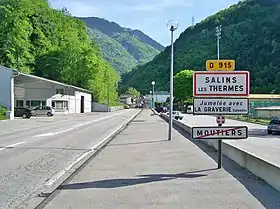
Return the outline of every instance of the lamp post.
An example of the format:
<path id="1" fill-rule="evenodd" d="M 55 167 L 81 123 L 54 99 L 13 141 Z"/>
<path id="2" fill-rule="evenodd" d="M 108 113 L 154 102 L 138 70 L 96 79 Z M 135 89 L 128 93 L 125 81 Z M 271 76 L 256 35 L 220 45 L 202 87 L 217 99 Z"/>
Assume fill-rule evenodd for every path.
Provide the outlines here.
<path id="1" fill-rule="evenodd" d="M 150 96 L 151 100 L 150 98 L 151 105 L 151 109 L 153 107 L 152 104 L 152 91 L 150 91 Z"/>
<path id="2" fill-rule="evenodd" d="M 168 140 L 171 140 L 172 136 L 172 131 L 173 117 L 172 112 L 173 114 L 173 71 L 174 59 L 173 61 L 174 55 L 174 47 L 173 40 L 174 32 L 178 27 L 178 22 L 175 20 L 173 19 L 169 21 L 168 20 L 167 25 L 168 28 L 171 32 L 171 55 L 170 72 L 170 100 L 169 117 L 169 127 Z"/>
<path id="3" fill-rule="evenodd" d="M 154 110 L 154 91 L 155 81 L 152 81 L 151 83 L 153 87 L 152 94 L 152 107 Z"/>
<path id="4" fill-rule="evenodd" d="M 220 43 L 222 28 L 221 24 L 220 26 L 218 26 L 214 29 L 216 29 L 217 43 L 217 55 L 219 61 L 220 58 Z"/>
<path id="5" fill-rule="evenodd" d="M 216 32 L 217 40 L 217 57 L 219 61 L 220 58 L 220 40 L 221 38 L 222 26 L 220 25 L 215 28 Z M 222 140 L 218 140 L 218 168 L 219 170 L 222 166 Z M 223 124 L 218 124 L 219 127 L 223 126 L 221 125 Z"/>

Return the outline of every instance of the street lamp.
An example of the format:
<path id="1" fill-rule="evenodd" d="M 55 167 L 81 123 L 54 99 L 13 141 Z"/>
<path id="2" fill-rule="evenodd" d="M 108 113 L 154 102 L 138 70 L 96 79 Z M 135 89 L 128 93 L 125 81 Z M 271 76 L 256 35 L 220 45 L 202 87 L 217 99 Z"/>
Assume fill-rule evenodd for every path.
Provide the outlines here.
<path id="1" fill-rule="evenodd" d="M 217 43 L 217 55 L 219 61 L 220 58 L 220 43 L 222 28 L 221 24 L 220 26 L 218 26 L 214 29 L 216 29 Z"/>
<path id="2" fill-rule="evenodd" d="M 178 27 L 178 23 L 176 20 L 172 19 L 166 23 L 168 28 L 171 32 L 171 55 L 170 72 L 170 100 L 169 117 L 169 129 L 168 140 L 171 140 L 172 136 L 172 132 L 173 116 L 172 117 L 173 109 L 173 75 L 174 59 L 173 61 L 174 55 L 174 47 L 173 40 L 174 32 Z"/>
<path id="3" fill-rule="evenodd" d="M 154 91 L 155 81 L 152 81 L 151 83 L 153 87 L 153 88 L 152 95 L 153 93 L 152 98 L 152 107 L 154 110 Z"/>
<path id="4" fill-rule="evenodd" d="M 151 107 L 152 109 L 152 91 L 148 92 L 150 93 L 150 97 Z"/>

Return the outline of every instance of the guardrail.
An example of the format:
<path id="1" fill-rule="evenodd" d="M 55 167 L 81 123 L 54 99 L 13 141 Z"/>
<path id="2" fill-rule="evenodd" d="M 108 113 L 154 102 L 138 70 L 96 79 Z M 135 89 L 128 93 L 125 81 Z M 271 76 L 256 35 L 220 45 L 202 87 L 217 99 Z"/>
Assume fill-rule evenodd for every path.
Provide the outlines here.
<path id="1" fill-rule="evenodd" d="M 242 167 L 247 169 L 248 170 L 256 176 L 261 178 L 265 181 L 272 187 L 276 189 L 276 190 L 280 192 L 280 167 L 277 166 L 272 164 L 271 163 L 264 160 L 257 156 L 256 156 L 230 144 L 225 141 L 223 141 L 223 148 L 222 150 L 223 154 L 238 164 Z M 173 125 L 174 125 L 180 128 L 191 135 L 192 127 L 185 124 L 179 121 L 175 120 L 173 120 Z M 218 150 L 218 141 L 216 140 L 202 140 L 200 141 L 217 150 Z M 164 114 L 160 114 L 160 115 L 164 120 L 169 121 L 169 117 L 168 116 Z"/>

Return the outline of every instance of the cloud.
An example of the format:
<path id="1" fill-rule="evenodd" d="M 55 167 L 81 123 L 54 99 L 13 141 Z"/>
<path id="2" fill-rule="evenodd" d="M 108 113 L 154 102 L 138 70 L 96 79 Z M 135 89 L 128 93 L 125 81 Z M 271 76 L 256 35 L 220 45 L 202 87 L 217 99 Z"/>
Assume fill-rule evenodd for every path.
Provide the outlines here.
<path id="1" fill-rule="evenodd" d="M 129 5 L 130 4 L 116 5 L 116 7 L 120 10 L 130 12 L 143 12 L 160 11 L 164 11 L 162 10 L 173 8 L 173 9 L 177 7 L 183 8 L 184 7 L 191 7 L 193 4 L 193 0 L 179 0 L 175 1 L 173 0 L 153 0 L 153 2 L 147 3 L 143 3 L 143 1 L 134 1 L 134 3 Z"/>

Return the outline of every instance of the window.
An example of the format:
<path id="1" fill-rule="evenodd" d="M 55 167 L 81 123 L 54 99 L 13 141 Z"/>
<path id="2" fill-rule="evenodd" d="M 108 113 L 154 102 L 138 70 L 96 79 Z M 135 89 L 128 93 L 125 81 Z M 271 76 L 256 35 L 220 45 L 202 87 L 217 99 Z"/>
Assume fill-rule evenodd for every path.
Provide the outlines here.
<path id="1" fill-rule="evenodd" d="M 64 94 L 64 89 L 56 89 L 56 94 Z"/>
<path id="2" fill-rule="evenodd" d="M 31 101 L 26 101 L 26 106 L 29 107 L 30 107 L 31 103 Z"/>
<path id="3" fill-rule="evenodd" d="M 30 100 L 26 101 L 26 106 L 29 107 L 46 106 L 46 100 L 34 100 L 28 101 Z"/>
<path id="4" fill-rule="evenodd" d="M 65 110 L 69 109 L 68 108 L 68 101 L 52 101 L 52 107 L 56 109 Z"/>
<path id="5" fill-rule="evenodd" d="M 32 99 L 31 104 L 32 107 L 41 106 L 41 101 L 39 100 L 33 100 Z"/>
<path id="6" fill-rule="evenodd" d="M 23 107 L 24 105 L 24 101 L 22 100 L 16 100 L 16 107 Z"/>

